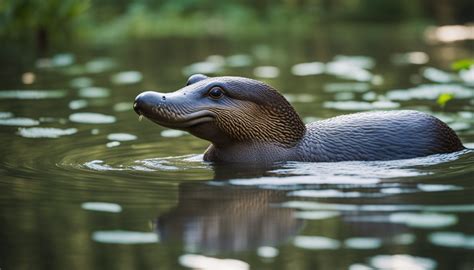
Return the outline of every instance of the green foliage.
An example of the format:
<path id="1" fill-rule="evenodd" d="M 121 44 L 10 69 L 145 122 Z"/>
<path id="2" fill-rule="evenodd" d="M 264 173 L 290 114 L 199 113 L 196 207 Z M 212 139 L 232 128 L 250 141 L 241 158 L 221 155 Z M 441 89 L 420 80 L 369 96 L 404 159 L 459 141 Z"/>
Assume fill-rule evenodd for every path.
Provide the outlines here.
<path id="1" fill-rule="evenodd" d="M 438 96 L 437 101 L 438 105 L 442 106 L 440 107 L 445 107 L 447 103 L 455 97 L 454 94 L 450 93 L 443 93 Z"/>
<path id="2" fill-rule="evenodd" d="M 54 33 L 63 32 L 71 29 L 76 20 L 89 8 L 90 1 L 86 0 L 5 0 L 0 2 L 0 34 L 3 35 L 16 37 L 27 36 L 35 34 L 39 31 L 43 31 L 49 33 Z"/>
<path id="3" fill-rule="evenodd" d="M 463 59 L 456 61 L 451 64 L 451 68 L 456 71 L 465 70 L 470 69 L 473 65 L 474 67 L 474 59 Z"/>
<path id="4" fill-rule="evenodd" d="M 262 1 L 238 0 L 217 1 L 213 0 L 40 0 L 2 0 L 0 4 L 0 36 L 15 37 L 38 37 L 38 33 L 46 33 L 50 35 L 78 35 L 87 39 L 110 39 L 136 37 L 216 35 L 259 36 L 263 34 L 276 35 L 283 32 L 295 34 L 301 33 L 310 34 L 318 29 L 321 22 L 332 23 L 343 21 L 372 22 L 405 22 L 424 23 L 448 20 L 454 23 L 465 20 L 464 15 L 470 4 L 471 0 L 460 0 L 455 3 L 434 3 L 406 0 L 387 0 L 383 1 L 367 0 L 288 0 Z M 440 18 L 438 10 L 446 7 L 447 4 L 452 11 L 449 18 Z"/>

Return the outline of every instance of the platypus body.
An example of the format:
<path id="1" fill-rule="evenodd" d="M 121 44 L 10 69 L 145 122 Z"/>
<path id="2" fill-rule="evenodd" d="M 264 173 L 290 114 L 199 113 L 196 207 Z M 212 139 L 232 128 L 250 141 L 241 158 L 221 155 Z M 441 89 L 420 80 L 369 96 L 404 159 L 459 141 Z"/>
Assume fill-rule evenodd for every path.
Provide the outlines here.
<path id="1" fill-rule="evenodd" d="M 270 163 L 280 161 L 305 161 L 309 162 L 364 161 L 404 159 L 459 151 L 464 149 L 460 140 L 453 130 L 440 120 L 428 114 L 410 110 L 365 112 L 339 116 L 305 125 L 294 109 L 286 99 L 272 87 L 259 81 L 240 77 L 208 77 L 197 73 L 189 78 L 186 86 L 172 93 L 144 92 L 136 97 L 134 108 L 137 113 L 163 126 L 187 131 L 196 136 L 212 142 L 204 155 L 204 160 L 215 162 L 260 163 Z"/>

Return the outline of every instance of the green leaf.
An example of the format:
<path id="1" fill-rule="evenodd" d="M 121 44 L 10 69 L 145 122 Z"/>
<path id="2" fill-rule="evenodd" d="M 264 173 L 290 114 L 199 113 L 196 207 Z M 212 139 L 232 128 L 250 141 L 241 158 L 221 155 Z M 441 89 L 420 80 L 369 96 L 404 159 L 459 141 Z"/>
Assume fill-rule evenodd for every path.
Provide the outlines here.
<path id="1" fill-rule="evenodd" d="M 459 71 L 464 69 L 468 69 L 472 66 L 474 66 L 474 59 L 462 59 L 457 61 L 456 61 L 451 64 L 451 68 L 456 71 Z"/>
<path id="2" fill-rule="evenodd" d="M 454 94 L 450 93 L 443 93 L 439 95 L 437 101 L 438 105 L 442 106 L 440 107 L 445 107 L 446 103 L 454 98 Z"/>

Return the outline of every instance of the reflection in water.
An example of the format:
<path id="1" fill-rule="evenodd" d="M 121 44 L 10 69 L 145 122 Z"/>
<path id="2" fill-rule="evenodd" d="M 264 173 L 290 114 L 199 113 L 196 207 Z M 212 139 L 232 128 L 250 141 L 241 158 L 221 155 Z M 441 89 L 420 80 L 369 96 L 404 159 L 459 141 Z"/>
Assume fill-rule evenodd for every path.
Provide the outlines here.
<path id="1" fill-rule="evenodd" d="M 188 267 L 193 269 L 214 270 L 224 269 L 231 270 L 248 270 L 251 266 L 247 263 L 239 260 L 231 259 L 221 259 L 209 257 L 193 254 L 186 254 L 179 257 L 179 263 L 183 266 Z"/>
<path id="2" fill-rule="evenodd" d="M 275 246 L 295 235 L 304 223 L 294 217 L 294 210 L 287 208 L 281 208 L 271 205 L 285 200 L 285 193 L 280 191 L 208 185 L 204 183 L 194 183 L 192 184 L 181 184 L 179 190 L 179 202 L 177 206 L 157 219 L 156 228 L 162 241 L 179 241 L 183 243 L 186 252 L 200 252 L 208 254 L 215 254 L 219 252 L 252 250 L 262 246 Z"/>
<path id="3" fill-rule="evenodd" d="M 91 238 L 95 241 L 100 243 L 119 244 L 141 244 L 158 243 L 159 239 L 156 234 L 148 232 L 123 231 L 123 230 L 115 230 L 111 231 L 97 231 L 93 233 Z"/>

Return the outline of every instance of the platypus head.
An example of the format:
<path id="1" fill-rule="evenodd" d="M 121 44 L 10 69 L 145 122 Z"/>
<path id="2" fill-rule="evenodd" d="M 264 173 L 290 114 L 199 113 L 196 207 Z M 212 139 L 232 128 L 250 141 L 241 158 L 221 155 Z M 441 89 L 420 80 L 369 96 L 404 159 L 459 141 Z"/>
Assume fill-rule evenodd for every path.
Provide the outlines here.
<path id="1" fill-rule="evenodd" d="M 135 98 L 134 108 L 137 113 L 163 126 L 175 129 L 185 130 L 198 137 L 209 141 L 216 145 L 226 145 L 240 142 L 265 143 L 273 143 L 283 146 L 291 147 L 301 139 L 305 132 L 305 126 L 296 112 L 286 99 L 274 89 L 268 85 L 255 80 L 239 77 L 208 77 L 197 73 L 189 78 L 185 87 L 172 93 L 161 93 L 149 91 L 140 94 Z"/>

